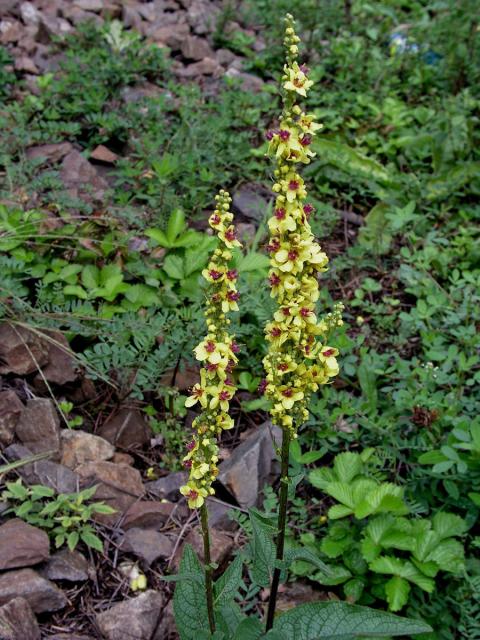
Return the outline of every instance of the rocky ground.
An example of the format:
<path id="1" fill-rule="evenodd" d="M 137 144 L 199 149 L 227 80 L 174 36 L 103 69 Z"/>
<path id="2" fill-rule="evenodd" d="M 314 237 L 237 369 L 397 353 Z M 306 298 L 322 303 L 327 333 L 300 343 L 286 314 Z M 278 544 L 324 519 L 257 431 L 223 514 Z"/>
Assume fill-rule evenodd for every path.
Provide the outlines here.
<path id="1" fill-rule="evenodd" d="M 180 471 L 147 481 L 146 469 L 155 464 L 159 446 L 140 412 L 131 402 L 115 407 L 109 415 L 101 414 L 92 429 L 70 428 L 61 402 L 95 403 L 97 388 L 79 366 L 62 333 L 41 331 L 4 322 L 0 327 L 0 443 L 3 462 L 10 463 L 37 455 L 37 459 L 16 469 L 9 479 L 21 478 L 26 485 L 43 485 L 62 495 L 97 486 L 95 498 L 114 508 L 114 515 L 96 514 L 96 530 L 104 545 L 103 555 L 86 548 L 55 551 L 45 531 L 5 514 L 0 523 L 0 638 L 7 640 L 35 640 L 40 638 L 85 640 L 93 638 L 155 640 L 175 638 L 171 607 L 172 588 L 162 581 L 162 575 L 175 570 L 185 541 L 201 551 L 196 516 L 188 511 L 177 490 L 186 475 Z M 13 70 L 24 79 L 29 91 L 38 92 L 38 77 L 57 68 L 58 58 L 50 53 L 51 38 L 72 32 L 84 20 L 118 19 L 157 45 L 168 48 L 173 60 L 173 70 L 179 82 L 195 80 L 209 92 L 221 76 L 236 78 L 249 90 L 259 91 L 264 81 L 242 70 L 242 59 L 228 49 L 214 50 L 212 36 L 221 4 L 204 0 L 156 0 L 152 2 L 85 0 L 38 0 L 34 2 L 0 1 L 0 43 L 7 47 L 14 61 Z M 226 515 L 230 507 L 242 510 L 256 503 L 262 484 L 276 474 L 275 455 L 268 427 L 243 430 L 232 450 L 224 452 L 219 479 L 219 500 L 210 502 L 214 561 L 221 567 L 241 540 L 234 524 Z M 98 167 L 115 162 L 117 156 L 103 145 L 96 148 L 88 160 L 68 142 L 31 147 L 27 152 L 28 159 L 41 157 L 52 163 L 61 163 L 60 175 L 66 189 L 76 197 L 103 200 L 108 184 Z M 247 188 L 236 193 L 237 207 L 246 211 L 244 232 L 249 233 L 248 210 L 259 196 Z M 136 595 L 130 590 L 130 579 L 138 567 L 147 577 L 147 590 Z M 258 51 L 264 46 L 260 33 L 250 32 Z M 231 20 L 225 28 L 234 31 L 243 28 Z M 3 501 L 1 508 L 3 513 L 10 506 Z M 152 87 L 144 86 L 136 91 L 150 91 Z M 137 99 L 134 94 L 125 97 L 126 101 Z M 192 381 L 183 380 L 184 388 Z"/>

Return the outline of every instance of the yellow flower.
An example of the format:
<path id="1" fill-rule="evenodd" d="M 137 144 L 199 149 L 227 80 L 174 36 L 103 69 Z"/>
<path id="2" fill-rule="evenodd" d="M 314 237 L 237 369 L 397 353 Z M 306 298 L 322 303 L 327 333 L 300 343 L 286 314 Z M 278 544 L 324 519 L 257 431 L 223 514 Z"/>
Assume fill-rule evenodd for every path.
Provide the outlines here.
<path id="1" fill-rule="evenodd" d="M 308 79 L 306 75 L 299 67 L 298 63 L 294 62 L 291 68 L 286 68 L 285 73 L 287 80 L 282 86 L 288 91 L 292 91 L 296 92 L 303 97 L 306 97 L 307 91 L 314 83 Z"/>
<path id="2" fill-rule="evenodd" d="M 186 497 L 188 501 L 188 505 L 190 509 L 200 508 L 203 504 L 205 499 L 208 495 L 208 491 L 205 489 L 194 484 L 190 482 L 186 485 L 180 487 L 180 493 Z"/>

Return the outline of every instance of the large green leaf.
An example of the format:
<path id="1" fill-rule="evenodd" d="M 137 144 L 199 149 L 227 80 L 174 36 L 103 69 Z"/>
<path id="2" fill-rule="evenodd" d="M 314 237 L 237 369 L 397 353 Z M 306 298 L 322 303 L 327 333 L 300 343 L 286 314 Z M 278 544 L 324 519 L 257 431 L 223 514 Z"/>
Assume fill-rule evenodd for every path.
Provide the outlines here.
<path id="1" fill-rule="evenodd" d="M 459 536 L 464 534 L 468 528 L 467 522 L 457 515 L 445 512 L 438 512 L 433 518 L 433 529 L 440 539 L 443 539 L 454 536 Z"/>
<path id="2" fill-rule="evenodd" d="M 410 586 L 407 580 L 398 576 L 393 576 L 385 585 L 385 590 L 387 597 L 387 601 L 389 605 L 389 609 L 394 612 L 400 611 L 407 603 L 410 590 Z"/>
<path id="3" fill-rule="evenodd" d="M 176 626 L 181 640 L 197 640 L 198 632 L 203 631 L 208 631 L 208 618 L 206 601 L 204 572 L 198 558 L 190 544 L 186 544 L 180 565 L 177 584 L 175 590 L 173 604 Z"/>
<path id="4" fill-rule="evenodd" d="M 185 215 L 182 209 L 177 208 L 171 214 L 167 223 L 166 237 L 170 243 L 173 243 L 179 234 L 184 230 L 185 226 Z"/>
<path id="5" fill-rule="evenodd" d="M 359 454 L 351 452 L 343 452 L 336 456 L 335 458 L 333 467 L 339 481 L 347 483 L 351 481 L 353 478 L 361 473 L 363 469 L 363 464 Z"/>
<path id="6" fill-rule="evenodd" d="M 255 583 L 264 587 L 269 587 L 275 563 L 275 546 L 273 540 L 274 529 L 263 519 L 250 510 L 250 519 L 253 534 L 251 543 L 251 547 L 253 559 L 251 570 L 252 577 Z"/>
<path id="7" fill-rule="evenodd" d="M 237 554 L 237 556 L 226 570 L 217 581 L 214 586 L 214 602 L 215 606 L 222 606 L 227 604 L 234 599 L 242 583 L 242 567 L 243 565 L 241 556 Z"/>
<path id="8" fill-rule="evenodd" d="M 434 177 L 426 183 L 426 195 L 427 199 L 432 201 L 442 199 L 451 196 L 452 192 L 460 189 L 473 180 L 478 180 L 480 173 L 480 162 L 459 163 L 457 166 Z"/>
<path id="9" fill-rule="evenodd" d="M 329 602 L 325 603 L 309 603 L 301 605 L 281 615 L 276 619 L 274 627 L 279 629 L 290 640 L 354 640 L 358 638 L 393 636 L 405 636 L 430 632 L 431 628 L 421 621 L 402 618 L 386 612 L 341 602 Z"/>

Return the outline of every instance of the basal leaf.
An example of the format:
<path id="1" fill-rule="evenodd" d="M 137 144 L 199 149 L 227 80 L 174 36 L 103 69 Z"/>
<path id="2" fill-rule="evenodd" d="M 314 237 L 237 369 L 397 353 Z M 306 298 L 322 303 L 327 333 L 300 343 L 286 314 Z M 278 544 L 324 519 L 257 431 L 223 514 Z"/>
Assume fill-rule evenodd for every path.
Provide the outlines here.
<path id="1" fill-rule="evenodd" d="M 200 562 L 191 545 L 185 544 L 184 550 L 179 570 L 179 577 L 181 578 L 183 574 L 193 574 L 198 577 L 196 579 L 180 580 L 176 586 L 173 602 L 173 606 L 177 630 L 180 636 L 181 640 L 197 640 L 198 632 L 208 630 L 208 620 L 205 587 L 204 573 Z"/>

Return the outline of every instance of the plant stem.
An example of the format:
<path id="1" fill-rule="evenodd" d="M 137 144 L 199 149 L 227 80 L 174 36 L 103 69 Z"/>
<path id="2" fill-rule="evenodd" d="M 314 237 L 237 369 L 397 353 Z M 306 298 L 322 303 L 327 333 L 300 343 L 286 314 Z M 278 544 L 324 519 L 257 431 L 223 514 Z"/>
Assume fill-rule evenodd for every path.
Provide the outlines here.
<path id="1" fill-rule="evenodd" d="M 208 522 L 208 513 L 206 503 L 204 502 L 200 509 L 203 540 L 204 552 L 205 578 L 206 595 L 208 616 L 210 630 L 213 635 L 215 632 L 215 622 L 213 600 L 213 580 L 212 576 L 213 570 L 211 565 L 210 540 Z"/>
<path id="2" fill-rule="evenodd" d="M 289 456 L 290 434 L 289 429 L 284 429 L 282 441 L 281 462 L 280 493 L 279 498 L 278 531 L 276 542 L 276 560 L 279 562 L 283 561 L 288 497 L 288 476 Z M 278 590 L 280 581 L 281 569 L 275 566 L 273 574 L 267 615 L 266 630 L 269 631 L 273 626 Z"/>

